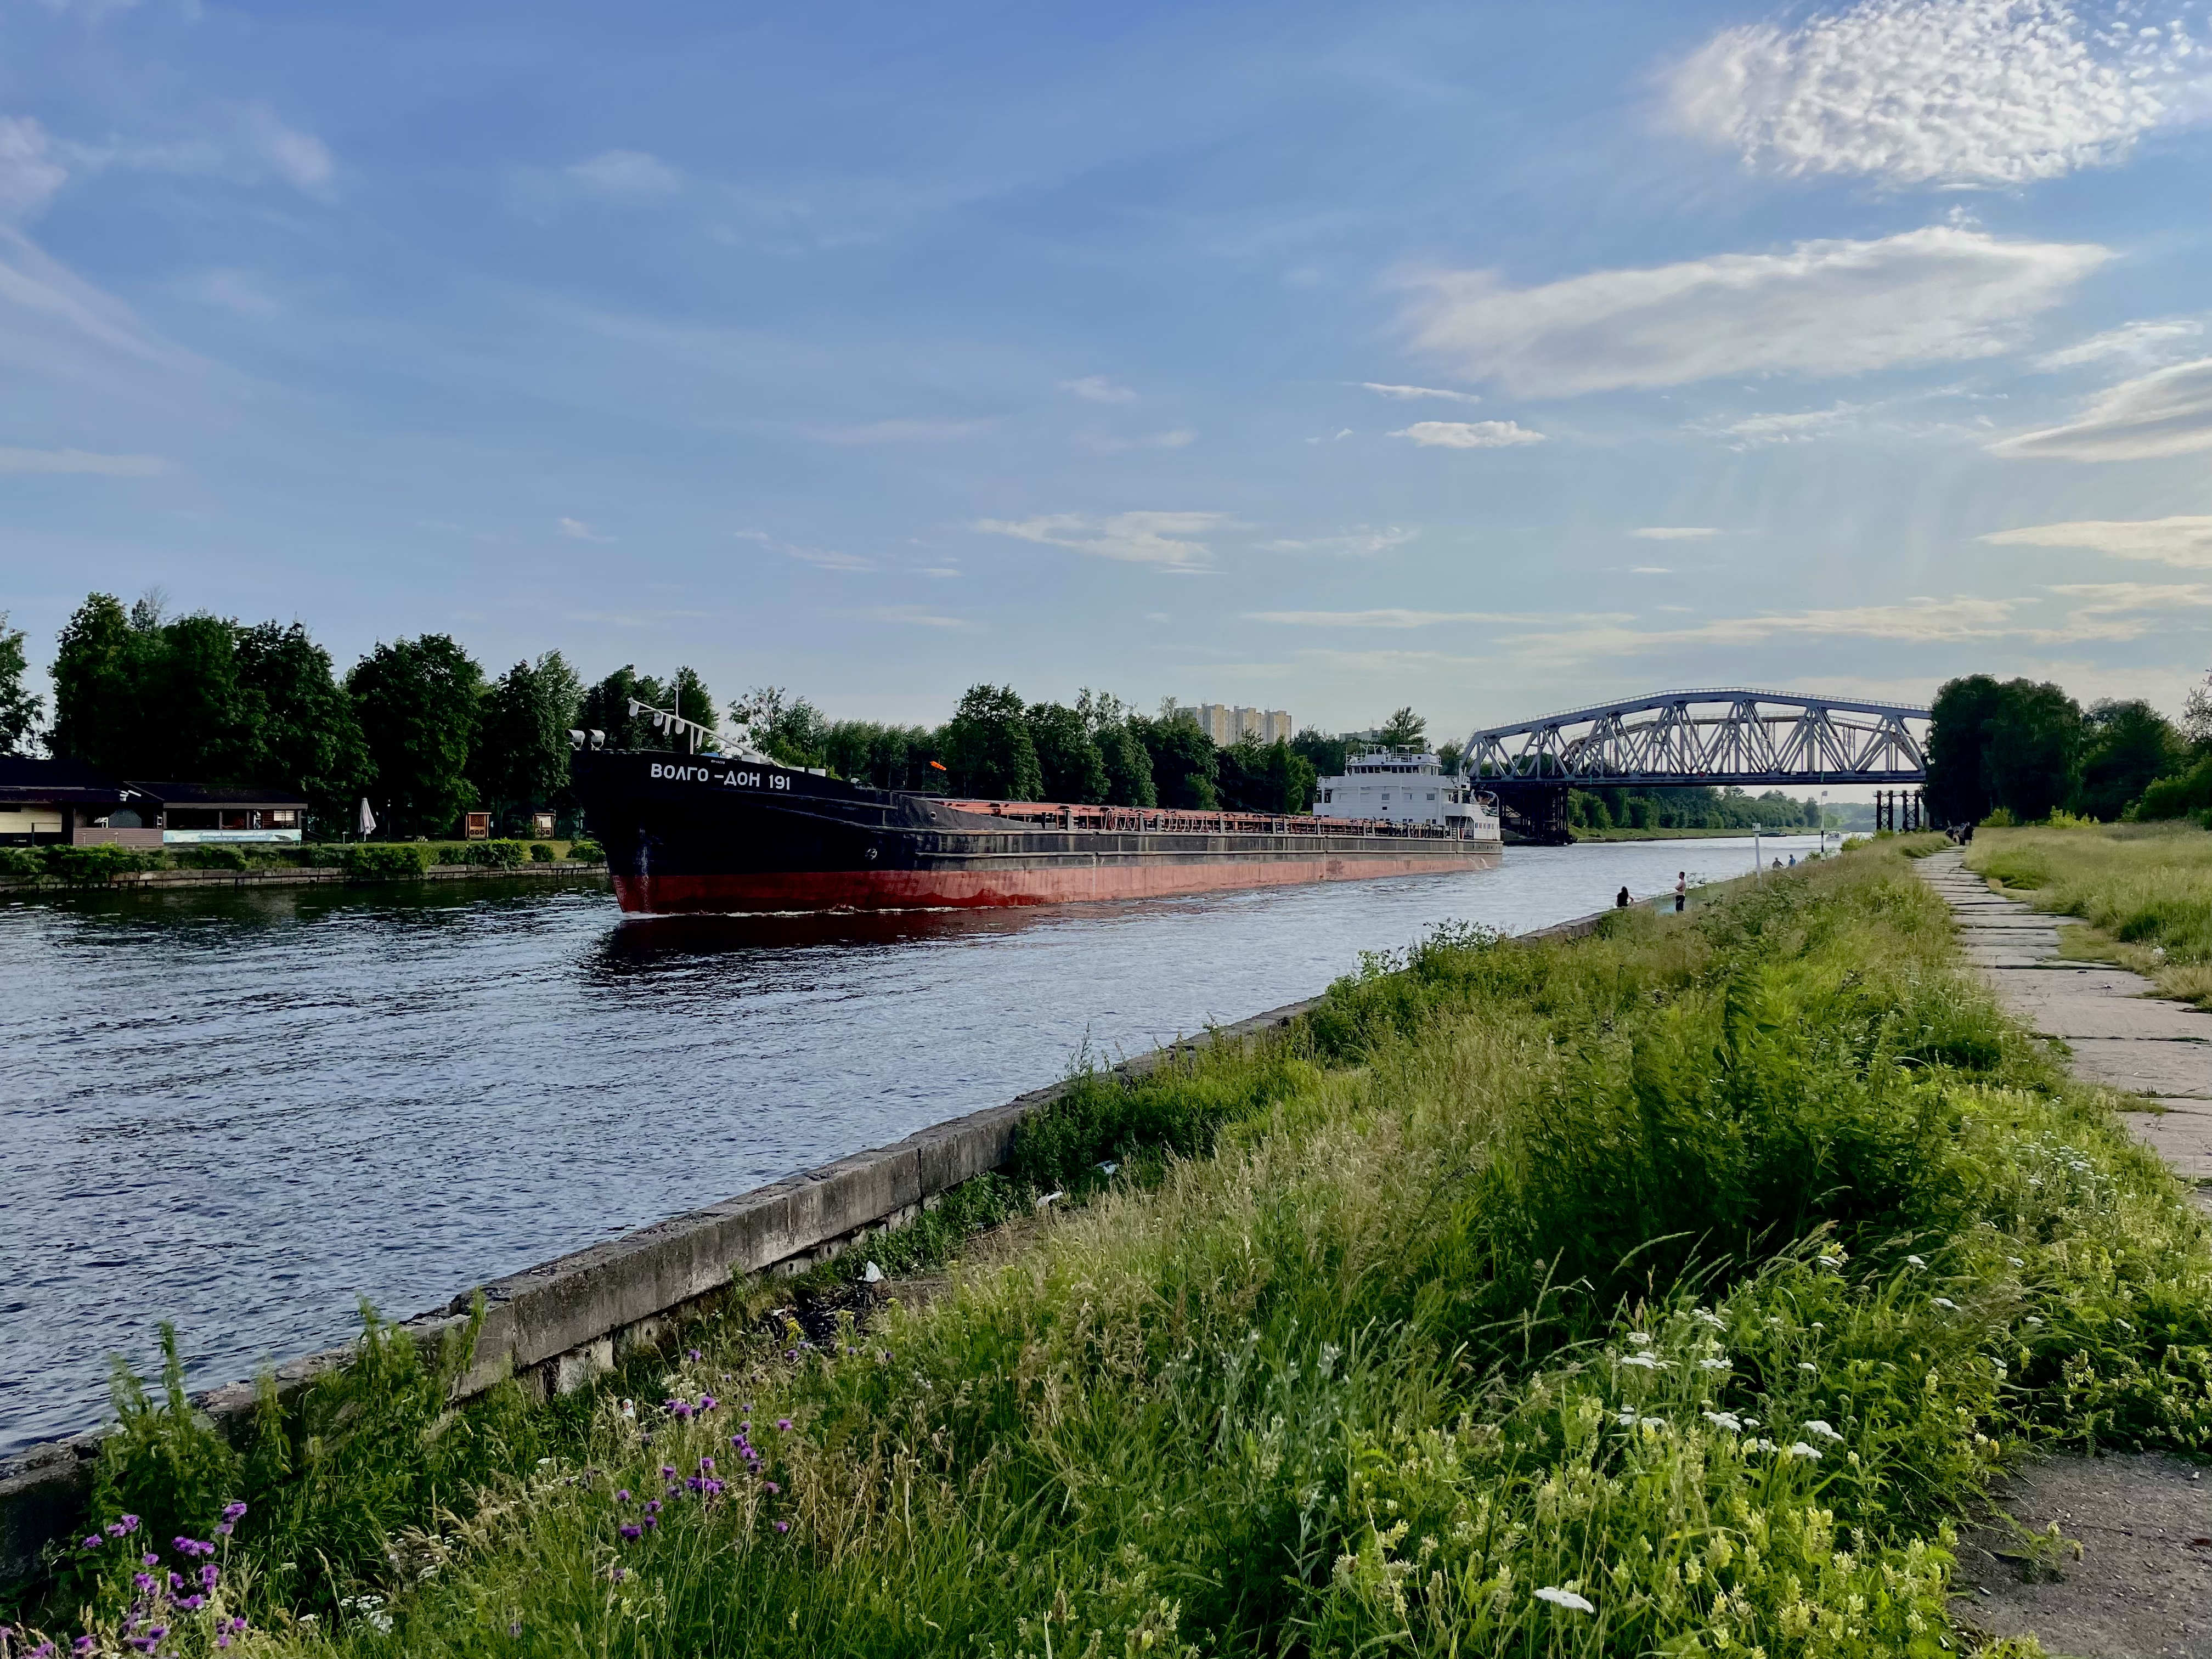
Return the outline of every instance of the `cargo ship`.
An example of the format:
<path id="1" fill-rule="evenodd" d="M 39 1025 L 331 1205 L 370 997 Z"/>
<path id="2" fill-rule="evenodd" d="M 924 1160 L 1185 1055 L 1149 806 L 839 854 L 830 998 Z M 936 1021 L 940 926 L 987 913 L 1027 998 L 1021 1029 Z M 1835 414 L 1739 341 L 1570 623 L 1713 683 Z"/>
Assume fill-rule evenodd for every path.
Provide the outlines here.
<path id="1" fill-rule="evenodd" d="M 1503 848 L 1493 802 L 1462 787 L 1437 823 L 1414 823 L 951 798 L 850 783 L 815 769 L 786 767 L 754 754 L 617 750 L 591 745 L 596 733 L 574 733 L 574 776 L 591 834 L 604 846 L 621 908 L 639 914 L 864 911 L 1058 904 L 1480 869 L 1498 864 Z"/>

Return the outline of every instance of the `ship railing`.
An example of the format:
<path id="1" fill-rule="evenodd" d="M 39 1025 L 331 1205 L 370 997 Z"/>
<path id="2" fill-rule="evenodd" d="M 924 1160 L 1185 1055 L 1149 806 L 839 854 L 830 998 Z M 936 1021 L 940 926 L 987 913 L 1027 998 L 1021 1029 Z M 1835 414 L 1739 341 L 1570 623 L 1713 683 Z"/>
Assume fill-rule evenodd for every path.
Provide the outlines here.
<path id="1" fill-rule="evenodd" d="M 998 818 L 1028 828 L 1078 830 L 1097 832 L 1383 836 L 1398 838 L 1466 839 L 1459 827 L 1450 824 L 1283 815 L 947 799 L 941 803 L 952 810 Z"/>

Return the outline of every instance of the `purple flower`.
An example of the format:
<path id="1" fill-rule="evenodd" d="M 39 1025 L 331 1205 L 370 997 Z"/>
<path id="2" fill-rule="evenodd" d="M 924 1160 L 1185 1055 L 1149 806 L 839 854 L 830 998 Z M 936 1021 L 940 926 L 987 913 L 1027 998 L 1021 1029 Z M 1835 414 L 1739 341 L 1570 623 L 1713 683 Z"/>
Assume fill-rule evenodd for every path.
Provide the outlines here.
<path id="1" fill-rule="evenodd" d="M 792 1419 L 786 1418 L 778 1418 L 776 1425 L 779 1430 L 787 1431 L 791 1430 L 793 1426 Z"/>
<path id="2" fill-rule="evenodd" d="M 80 1655 L 89 1653 L 94 1646 L 94 1639 L 90 1634 L 77 1637 L 72 1645 L 75 1652 Z"/>
<path id="3" fill-rule="evenodd" d="M 787 1534 L 789 1528 L 788 1521 L 779 1519 L 775 1523 L 775 1529 L 780 1534 Z"/>
<path id="4" fill-rule="evenodd" d="M 641 1537 L 641 1528 L 635 1524 L 624 1524 L 619 1529 L 621 1536 L 627 1540 L 635 1540 Z"/>
<path id="5" fill-rule="evenodd" d="M 659 1514 L 662 1505 L 659 1499 L 647 1501 L 644 1506 L 645 1512 L 647 1516 Z"/>
<path id="6" fill-rule="evenodd" d="M 234 1522 L 242 1518 L 247 1513 L 248 1506 L 244 1501 L 233 1501 L 226 1505 L 222 1512 L 222 1519 Z"/>
<path id="7" fill-rule="evenodd" d="M 133 1581 L 135 1588 L 142 1593 L 150 1593 L 154 1588 L 155 1581 L 151 1575 L 144 1572 L 135 1574 Z"/>
<path id="8" fill-rule="evenodd" d="M 212 1589 L 220 1577 L 220 1571 L 213 1563 L 202 1565 L 198 1577 L 201 1586 L 205 1589 Z"/>
<path id="9" fill-rule="evenodd" d="M 631 1501 L 632 1493 L 626 1488 L 620 1488 L 614 1493 L 614 1500 L 619 1504 L 626 1504 Z"/>
<path id="10" fill-rule="evenodd" d="M 718 1479 L 709 1479 L 705 1484 L 708 1495 L 719 1497 L 724 1492 L 724 1483 Z"/>
<path id="11" fill-rule="evenodd" d="M 716 1398 L 710 1394 L 702 1394 L 699 1401 L 698 1409 L 701 1413 L 711 1412 L 718 1408 L 719 1402 Z"/>
<path id="12" fill-rule="evenodd" d="M 649 1529 L 656 1528 L 658 1523 L 657 1516 L 648 1513 L 643 1517 L 641 1524 L 646 1528 Z"/>
<path id="13" fill-rule="evenodd" d="M 687 1350 L 687 1358 L 693 1363 L 698 1362 L 702 1357 L 702 1351 L 695 1347 Z"/>
<path id="14" fill-rule="evenodd" d="M 763 1483 L 763 1490 L 770 1494 L 780 1494 L 781 1490 L 780 1485 L 776 1482 L 770 1480 Z"/>
<path id="15" fill-rule="evenodd" d="M 125 1534 L 135 1532 L 140 1525 L 140 1518 L 136 1515 L 127 1513 L 119 1517 L 119 1522 Z"/>
<path id="16" fill-rule="evenodd" d="M 226 1632 L 217 1634 L 216 1644 L 218 1650 L 226 1650 L 230 1644 L 230 1636 Z"/>
<path id="17" fill-rule="evenodd" d="M 150 1568 L 159 1565 L 159 1559 L 157 1553 L 148 1552 L 142 1556 L 142 1565 Z"/>
<path id="18" fill-rule="evenodd" d="M 84 1540 L 81 1547 L 85 1550 L 91 1550 L 100 1547 L 104 1540 L 102 1535 L 95 1534 L 88 1537 Z"/>
<path id="19" fill-rule="evenodd" d="M 248 1628 L 248 1623 L 246 1616 L 240 1615 L 232 1619 L 230 1627 L 234 1632 L 242 1633 Z"/>
<path id="20" fill-rule="evenodd" d="M 714 1461 L 711 1455 L 700 1457 L 699 1467 L 702 1471 L 711 1473 L 715 1467 Z"/>
<path id="21" fill-rule="evenodd" d="M 118 1539 L 125 1537 L 129 1530 L 118 1522 L 109 1523 L 104 1529 L 108 1536 Z"/>

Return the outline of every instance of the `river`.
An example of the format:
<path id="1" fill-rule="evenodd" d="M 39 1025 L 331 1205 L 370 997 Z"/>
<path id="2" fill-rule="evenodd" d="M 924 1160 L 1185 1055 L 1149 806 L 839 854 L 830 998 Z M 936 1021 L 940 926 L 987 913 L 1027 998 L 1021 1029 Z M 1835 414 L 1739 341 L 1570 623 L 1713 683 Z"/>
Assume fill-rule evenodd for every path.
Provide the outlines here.
<path id="1" fill-rule="evenodd" d="M 1603 908 L 1624 883 L 1639 897 L 1752 868 L 1748 839 L 1512 848 L 1496 870 L 1109 905 L 865 920 L 622 919 L 604 887 L 282 888 L 0 902 L 0 1451 L 93 1425 L 102 1415 L 108 1354 L 149 1365 L 158 1319 L 178 1322 L 195 1387 L 248 1377 L 264 1360 L 329 1346 L 354 1330 L 358 1299 L 406 1316 L 486 1279 L 1012 1097 L 1062 1075 L 1080 1054 L 1110 1058 L 1318 993 L 1368 951 L 1406 946 L 1448 919 L 1522 932 Z M 1816 838 L 1768 839 L 1773 855 L 1803 857 Z"/>

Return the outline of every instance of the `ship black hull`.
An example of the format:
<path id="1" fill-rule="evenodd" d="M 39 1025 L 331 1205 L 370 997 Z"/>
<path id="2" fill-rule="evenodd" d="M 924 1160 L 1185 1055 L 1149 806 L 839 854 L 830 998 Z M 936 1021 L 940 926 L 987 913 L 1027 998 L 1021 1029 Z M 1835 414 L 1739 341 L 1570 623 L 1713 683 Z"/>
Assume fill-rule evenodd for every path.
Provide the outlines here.
<path id="1" fill-rule="evenodd" d="M 1310 818 L 1047 806 L 1027 803 L 950 805 L 933 797 L 868 788 L 791 769 L 716 757 L 621 752 L 580 754 L 576 771 L 589 829 L 605 847 L 622 908 L 640 914 L 868 910 L 1020 906 L 1144 897 L 1485 868 L 1500 861 L 1500 843 L 1401 828 L 1319 831 Z"/>

